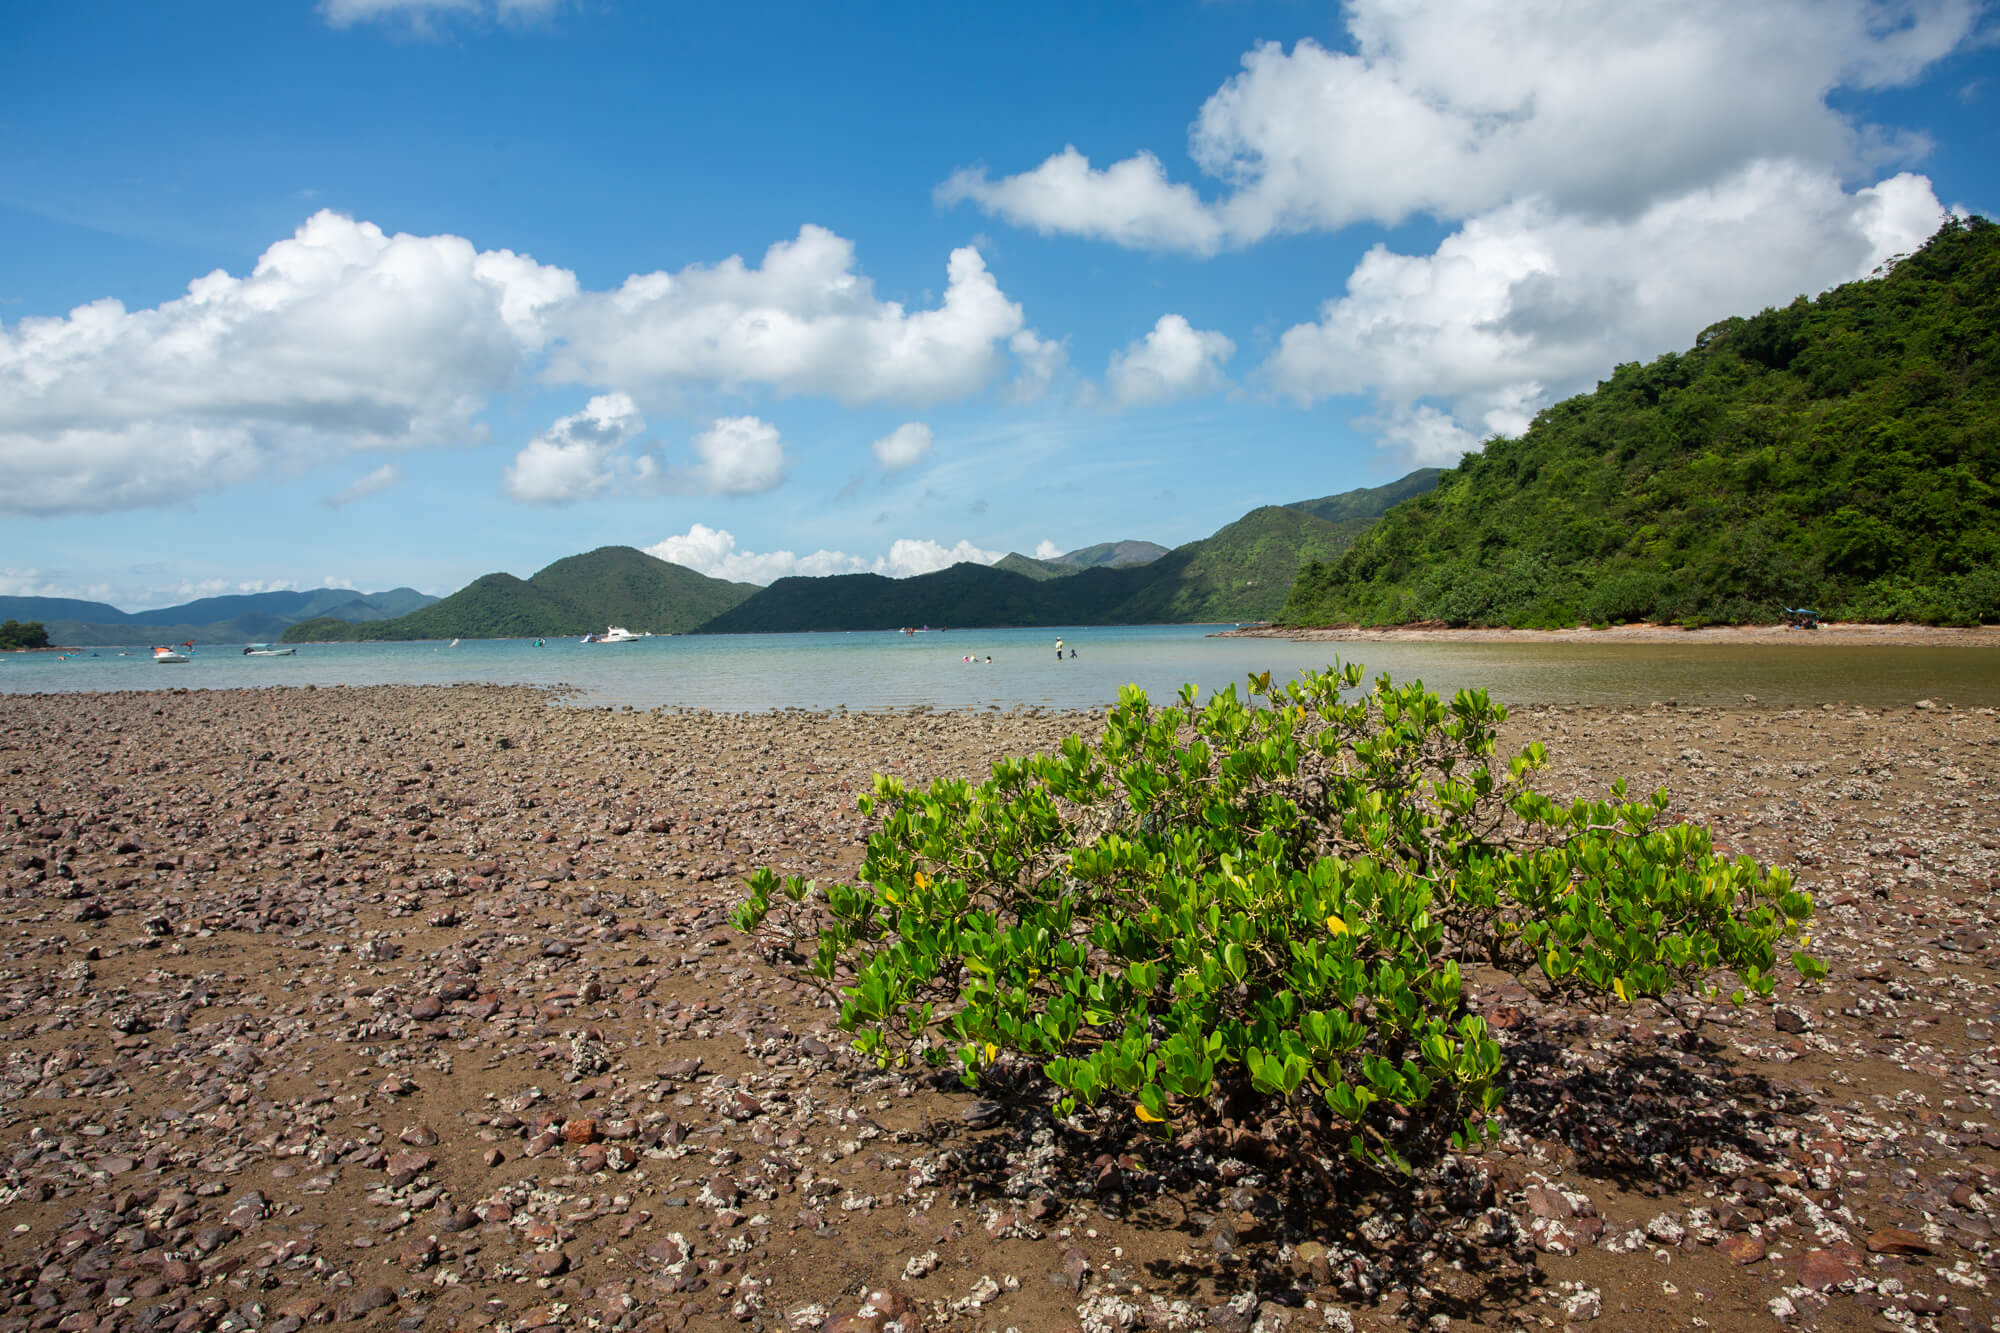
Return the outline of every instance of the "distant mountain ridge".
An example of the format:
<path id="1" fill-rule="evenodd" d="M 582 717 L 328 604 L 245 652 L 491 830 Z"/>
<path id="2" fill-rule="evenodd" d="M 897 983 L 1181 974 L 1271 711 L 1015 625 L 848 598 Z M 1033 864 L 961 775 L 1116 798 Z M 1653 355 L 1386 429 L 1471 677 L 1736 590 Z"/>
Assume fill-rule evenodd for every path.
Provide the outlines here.
<path id="1" fill-rule="evenodd" d="M 1030 557 L 1013 551 L 992 567 L 1021 574 L 1037 581 L 1066 576 L 1089 568 L 1123 568 L 1148 564 L 1168 554 L 1170 549 L 1151 541 L 1126 540 L 1100 543 L 1047 558 Z"/>
<path id="2" fill-rule="evenodd" d="M 609 546 L 556 561 L 525 580 L 504 572 L 486 574 L 464 588 L 409 615 L 362 624 L 326 618 L 303 621 L 284 632 L 285 642 L 519 637 L 597 633 L 614 623 L 638 633 L 678 633 L 695 629 L 757 592 L 755 586 L 715 579 L 626 546 Z"/>
<path id="3" fill-rule="evenodd" d="M 84 645 L 131 644 L 155 641 L 263 641 L 277 638 L 291 625 L 316 616 L 348 621 L 388 619 L 425 606 L 437 599 L 405 586 L 372 595 L 349 589 L 280 590 L 206 598 L 185 604 L 128 613 L 106 603 L 78 599 L 0 595 L 0 618 L 43 622 L 53 643 Z"/>
<path id="4" fill-rule="evenodd" d="M 780 579 L 701 628 L 708 633 L 879 630 L 911 626 L 1006 627 L 1094 624 L 1219 623 L 1267 620 L 1278 614 L 1302 565 L 1336 559 L 1375 518 L 1371 516 L 1333 523 L 1293 506 L 1264 506 L 1210 535 L 1141 564 L 1103 563 L 1067 572 L 1013 553 L 992 567 L 964 562 L 942 571 L 903 579 L 864 575 Z M 1108 544 L 1083 550 L 1100 552 L 1141 543 Z"/>
<path id="5" fill-rule="evenodd" d="M 723 633 L 893 629 L 909 626 L 973 627 L 1161 623 L 1225 623 L 1270 619 L 1277 613 L 1303 564 L 1335 560 L 1386 506 L 1427 486 L 1430 477 L 1414 474 L 1398 483 L 1295 505 L 1260 507 L 1203 539 L 1170 551 L 1154 543 L 1129 539 L 1083 547 L 1046 562 L 1013 553 L 991 566 L 967 562 L 909 579 L 867 574 L 781 578 L 765 588 L 715 579 L 628 547 L 608 547 L 555 562 L 526 580 L 501 571 L 481 576 L 454 594 L 408 615 L 356 624 L 325 617 L 303 620 L 284 632 L 286 642 L 515 637 L 582 634 L 618 624 L 634 631 Z M 1332 523 L 1306 507 L 1329 504 L 1347 517 Z"/>

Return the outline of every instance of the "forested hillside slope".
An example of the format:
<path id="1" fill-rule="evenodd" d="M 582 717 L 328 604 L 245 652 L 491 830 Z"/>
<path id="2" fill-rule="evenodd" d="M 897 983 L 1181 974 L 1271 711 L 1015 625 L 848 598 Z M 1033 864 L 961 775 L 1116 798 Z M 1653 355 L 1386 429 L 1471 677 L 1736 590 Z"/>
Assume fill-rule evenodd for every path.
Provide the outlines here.
<path id="1" fill-rule="evenodd" d="M 1440 621 L 1454 625 L 1546 626 L 1647 620 L 1691 624 L 1773 622 L 1787 606 L 1809 606 L 1837 619 L 1968 623 L 2000 621 L 2000 226 L 1978 218 L 1949 221 L 1925 247 L 1876 276 L 1785 307 L 1712 325 L 1689 351 L 1619 368 L 1593 391 L 1547 408 L 1520 439 L 1496 439 L 1443 475 L 1434 491 L 1394 508 L 1337 560 L 1305 566 L 1280 617 L 1291 625 Z"/>

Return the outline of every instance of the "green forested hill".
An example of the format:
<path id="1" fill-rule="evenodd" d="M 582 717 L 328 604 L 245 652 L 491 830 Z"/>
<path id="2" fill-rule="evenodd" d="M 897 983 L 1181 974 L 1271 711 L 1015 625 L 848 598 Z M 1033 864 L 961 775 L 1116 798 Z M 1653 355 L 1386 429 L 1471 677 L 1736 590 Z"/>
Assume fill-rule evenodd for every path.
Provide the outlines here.
<path id="1" fill-rule="evenodd" d="M 1310 561 L 1336 559 L 1375 519 L 1367 517 L 1334 524 L 1290 506 L 1265 506 L 1155 563 L 1160 575 L 1146 583 L 1116 608 L 1120 623 L 1179 623 L 1266 620 L 1277 615 L 1301 566 Z"/>
<path id="2" fill-rule="evenodd" d="M 1335 523 L 1349 520 L 1377 518 L 1402 501 L 1433 490 L 1445 470 L 1440 468 L 1423 468 L 1412 472 L 1394 482 L 1379 487 L 1355 489 L 1313 500 L 1292 502 L 1286 506 Z"/>
<path id="3" fill-rule="evenodd" d="M 1951 221 L 1924 247 L 1879 276 L 1707 329 L 1689 351 L 1619 368 L 1593 391 L 1547 408 L 1520 439 L 1497 439 L 1444 474 L 1435 490 L 1395 508 L 1338 560 L 1307 565 L 1280 615 L 1290 624 L 1441 622 L 1524 627 L 1645 620 L 1688 623 L 1770 622 L 1787 606 L 1811 606 L 1830 618 L 1964 623 L 2000 621 L 2000 227 L 1978 218 Z"/>
<path id="4" fill-rule="evenodd" d="M 445 599 L 398 619 L 357 624 L 325 619 L 308 620 L 284 632 L 287 642 L 517 637 L 601 632 L 611 623 L 639 632 L 671 633 L 692 630 L 759 590 L 751 585 L 716 580 L 629 547 L 612 546 L 559 560 L 525 581 L 505 573 L 487 574 Z"/>

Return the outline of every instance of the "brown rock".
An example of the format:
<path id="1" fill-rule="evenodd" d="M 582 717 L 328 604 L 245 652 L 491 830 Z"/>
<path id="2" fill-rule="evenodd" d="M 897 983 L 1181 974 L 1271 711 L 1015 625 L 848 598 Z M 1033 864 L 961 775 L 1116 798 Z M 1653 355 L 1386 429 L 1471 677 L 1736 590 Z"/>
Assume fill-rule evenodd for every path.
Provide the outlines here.
<path id="1" fill-rule="evenodd" d="M 1566 1219 L 1572 1217 L 1575 1211 L 1573 1207 L 1560 1191 L 1539 1186 L 1531 1186 L 1525 1192 L 1525 1198 L 1531 1213 L 1537 1218 Z"/>
<path id="2" fill-rule="evenodd" d="M 341 1305 L 341 1318 L 351 1321 L 360 1320 L 371 1312 L 396 1303 L 397 1299 L 395 1291 L 386 1285 L 378 1284 L 363 1288 L 357 1288 Z"/>
<path id="3" fill-rule="evenodd" d="M 1856 1279 L 1861 1273 L 1863 1260 L 1858 1250 L 1848 1245 L 1839 1245 L 1826 1249 L 1813 1250 L 1807 1254 L 1801 1264 L 1799 1275 L 1800 1284 L 1814 1291 L 1825 1291 Z"/>
<path id="4" fill-rule="evenodd" d="M 542 1277 L 556 1277 L 568 1271 L 569 1261 L 567 1254 L 559 1249 L 554 1251 L 538 1251 L 528 1257 L 527 1266 L 530 1272 Z"/>
<path id="5" fill-rule="evenodd" d="M 586 1118 L 571 1119 L 565 1123 L 562 1130 L 562 1136 L 565 1141 L 574 1145 L 593 1144 L 600 1138 L 599 1123 L 593 1118 Z"/>
<path id="6" fill-rule="evenodd" d="M 1733 1235 L 1723 1239 L 1717 1246 L 1718 1250 L 1737 1265 L 1743 1266 L 1755 1263 L 1765 1257 L 1767 1250 L 1765 1242 L 1759 1238 L 1741 1235 Z"/>
<path id="7" fill-rule="evenodd" d="M 401 1187 L 409 1184 L 434 1165 L 435 1159 L 430 1153 L 418 1151 L 409 1151 L 395 1154 L 388 1158 L 385 1169 L 388 1173 L 388 1184 L 394 1187 Z"/>
<path id="8" fill-rule="evenodd" d="M 1890 1227 L 1878 1230 L 1870 1235 L 1867 1241 L 1867 1248 L 1871 1253 L 1901 1255 L 1929 1255 L 1934 1251 L 1919 1233 L 1903 1228 Z"/>

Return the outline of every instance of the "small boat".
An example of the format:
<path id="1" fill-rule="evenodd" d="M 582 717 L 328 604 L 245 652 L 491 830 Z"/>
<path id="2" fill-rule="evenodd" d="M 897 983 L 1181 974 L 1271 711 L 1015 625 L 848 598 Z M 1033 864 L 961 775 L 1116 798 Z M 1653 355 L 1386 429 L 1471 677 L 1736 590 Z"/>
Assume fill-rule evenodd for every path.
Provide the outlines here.
<path id="1" fill-rule="evenodd" d="M 266 657 L 285 657 L 296 655 L 296 647 L 275 645 L 268 643 L 253 643 L 244 648 L 242 655 Z"/>
<path id="2" fill-rule="evenodd" d="M 635 642 L 643 636 L 631 632 L 625 628 L 613 625 L 608 627 L 603 635 L 589 636 L 585 641 L 609 644 Z"/>
<path id="3" fill-rule="evenodd" d="M 190 656 L 172 647 L 162 646 L 156 646 L 153 651 L 154 655 L 153 660 L 160 664 L 184 664 L 190 660 Z"/>

